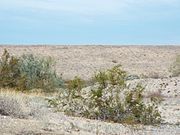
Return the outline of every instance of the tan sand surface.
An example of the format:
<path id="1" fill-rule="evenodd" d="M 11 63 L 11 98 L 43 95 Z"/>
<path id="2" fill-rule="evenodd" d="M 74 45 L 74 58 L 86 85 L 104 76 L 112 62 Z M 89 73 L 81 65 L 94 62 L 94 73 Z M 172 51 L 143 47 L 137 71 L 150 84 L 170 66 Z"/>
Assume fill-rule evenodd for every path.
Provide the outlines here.
<path id="1" fill-rule="evenodd" d="M 0 56 L 5 48 L 11 53 L 18 56 L 23 54 L 30 53 L 43 56 L 51 56 L 56 62 L 56 68 L 59 74 L 63 74 L 63 78 L 69 79 L 77 75 L 85 79 L 89 79 L 93 73 L 100 69 L 106 69 L 116 65 L 121 64 L 125 70 L 132 74 L 153 76 L 157 74 L 163 77 L 169 76 L 169 68 L 173 61 L 174 61 L 177 54 L 180 54 L 180 46 L 0 46 Z"/>

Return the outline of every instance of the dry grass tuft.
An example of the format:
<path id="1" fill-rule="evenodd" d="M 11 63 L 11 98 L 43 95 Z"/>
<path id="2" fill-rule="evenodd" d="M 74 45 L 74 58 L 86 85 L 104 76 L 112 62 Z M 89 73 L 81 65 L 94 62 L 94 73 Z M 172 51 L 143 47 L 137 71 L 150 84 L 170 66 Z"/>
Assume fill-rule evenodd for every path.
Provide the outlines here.
<path id="1" fill-rule="evenodd" d="M 1 115 L 10 116 L 17 118 L 27 118 L 30 113 L 30 108 L 27 107 L 27 97 L 26 95 L 22 93 L 9 90 L 0 89 L 0 113 Z"/>

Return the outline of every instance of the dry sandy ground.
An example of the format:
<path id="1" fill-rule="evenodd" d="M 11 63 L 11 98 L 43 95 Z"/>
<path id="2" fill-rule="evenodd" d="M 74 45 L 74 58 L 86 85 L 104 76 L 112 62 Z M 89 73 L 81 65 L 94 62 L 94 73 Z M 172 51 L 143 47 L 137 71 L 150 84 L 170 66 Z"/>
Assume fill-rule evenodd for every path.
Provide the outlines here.
<path id="1" fill-rule="evenodd" d="M 180 77 L 175 78 L 157 79 L 135 80 L 128 82 L 133 85 L 140 82 L 146 85 L 146 90 L 147 94 L 153 92 L 157 92 L 161 87 L 163 98 L 164 96 L 164 101 L 161 103 L 159 108 L 161 112 L 163 120 L 163 124 L 156 126 L 148 126 L 136 125 L 132 126 L 113 123 L 109 123 L 96 120 L 91 120 L 83 118 L 68 117 L 62 113 L 54 112 L 55 111 L 47 106 L 47 101 L 44 100 L 44 97 L 34 96 L 28 96 L 29 101 L 27 106 L 32 110 L 33 114 L 25 119 L 14 118 L 9 116 L 0 116 L 0 134 L 3 135 L 180 135 L 180 81 Z M 168 84 L 168 86 L 160 87 L 162 83 Z M 178 84 L 175 86 L 176 82 Z"/>
<path id="2" fill-rule="evenodd" d="M 61 113 L 54 112 L 52 109 L 47 107 L 47 103 L 43 97 L 30 97 L 29 108 L 35 111 L 34 115 L 25 119 L 13 118 L 9 116 L 4 116 L 0 115 L 0 135 L 39 135 L 69 135 L 73 134 L 78 135 L 93 135 L 97 134 L 102 135 L 180 135 L 180 77 L 169 78 L 170 73 L 169 73 L 168 69 L 175 59 L 176 55 L 180 54 L 180 46 L 163 46 L 159 47 L 151 46 L 91 46 L 14 46 L 16 47 L 8 46 L 0 46 L 0 55 L 5 47 L 12 53 L 19 56 L 25 53 L 32 53 L 37 55 L 50 56 L 54 58 L 56 62 L 56 68 L 59 74 L 63 73 L 63 78 L 69 79 L 74 76 L 78 75 L 85 79 L 89 79 L 94 72 L 100 69 L 105 69 L 122 63 L 123 68 L 131 74 L 135 74 L 139 75 L 143 74 L 152 77 L 157 75 L 161 78 L 156 79 L 152 78 L 140 79 L 129 81 L 129 83 L 133 85 L 141 82 L 146 88 L 147 95 L 160 91 L 164 99 L 159 108 L 162 113 L 162 116 L 164 120 L 164 124 L 157 126 L 142 126 L 138 125 L 134 126 L 130 126 L 119 124 L 109 123 L 81 118 L 68 117 Z"/>
<path id="3" fill-rule="evenodd" d="M 0 46 L 0 56 L 5 48 L 10 52 L 15 55 L 20 55 L 28 53 L 32 53 L 38 55 L 46 56 L 50 56 L 54 58 L 56 62 L 56 68 L 59 74 L 63 73 L 63 78 L 69 79 L 77 75 L 85 79 L 89 79 L 95 71 L 97 71 L 100 69 L 106 69 L 116 65 L 121 64 L 125 70 L 132 74 L 153 76 L 157 74 L 164 77 L 169 75 L 168 69 L 174 60 L 177 54 L 180 54 L 180 46 Z"/>

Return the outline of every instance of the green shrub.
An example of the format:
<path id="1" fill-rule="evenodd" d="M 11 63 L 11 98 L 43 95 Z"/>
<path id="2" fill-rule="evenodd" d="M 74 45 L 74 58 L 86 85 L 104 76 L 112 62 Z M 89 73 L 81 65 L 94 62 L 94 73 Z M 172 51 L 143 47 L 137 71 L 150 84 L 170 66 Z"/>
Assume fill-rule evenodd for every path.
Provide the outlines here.
<path id="1" fill-rule="evenodd" d="M 52 106 L 57 107 L 57 109 L 64 112 L 69 115 L 84 117 L 92 119 L 97 119 L 106 121 L 110 121 L 122 123 L 137 124 L 135 123 L 148 124 L 156 124 L 161 122 L 161 116 L 158 110 L 158 104 L 154 98 L 146 105 L 143 99 L 143 93 L 144 89 L 141 85 L 137 85 L 133 90 L 129 90 L 125 80 L 126 80 L 127 75 L 125 71 L 121 70 L 120 65 L 106 71 L 95 74 L 94 79 L 94 85 L 90 88 L 82 88 L 77 90 L 77 87 L 71 87 L 71 92 L 68 88 L 62 92 L 59 96 L 53 99 L 49 100 L 49 104 Z M 76 93 L 76 96 L 68 97 L 68 92 L 73 95 Z M 77 78 L 71 82 L 78 82 Z M 77 86 L 76 84 L 72 86 Z"/>
<path id="2" fill-rule="evenodd" d="M 25 82 L 23 75 L 22 77 L 19 69 L 19 59 L 13 56 L 10 56 L 10 55 L 6 49 L 5 49 L 3 54 L 0 60 L 0 87 L 18 87 L 20 83 L 21 82 Z"/>
<path id="3" fill-rule="evenodd" d="M 96 82 L 100 84 L 99 85 L 103 88 L 106 88 L 107 86 L 108 77 L 106 73 L 107 72 L 99 71 L 99 73 L 95 74 L 94 78 L 92 79 Z"/>
<path id="4" fill-rule="evenodd" d="M 100 87 L 104 89 L 105 88 L 109 85 L 107 84 L 110 84 L 114 86 L 116 85 L 121 86 L 125 87 L 123 86 L 125 86 L 125 80 L 127 77 L 127 76 L 126 72 L 120 69 L 121 65 L 118 65 L 114 67 L 111 69 L 106 70 L 108 71 L 99 71 L 98 74 L 97 72 L 93 78 L 94 82 L 94 83 L 98 83 L 100 86 Z"/>
<path id="5" fill-rule="evenodd" d="M 63 83 L 61 78 L 57 76 L 55 70 L 53 70 L 52 61 L 50 58 L 42 58 L 31 55 L 33 54 L 28 55 L 24 55 L 18 58 L 10 55 L 7 51 L 8 50 L 4 50 L 4 52 L 0 60 L 0 87 L 4 87 L 15 88 L 19 90 L 42 89 L 46 92 L 51 92 L 60 87 Z"/>
<path id="6" fill-rule="evenodd" d="M 151 98 L 150 100 L 152 101 L 147 105 L 145 104 L 143 100 L 143 96 L 142 94 L 144 90 L 144 88 L 140 85 L 138 84 L 134 90 L 130 91 L 127 92 L 125 96 L 125 111 L 127 116 L 123 119 L 126 120 L 124 121 L 129 120 L 129 116 L 131 119 L 127 122 L 135 123 L 152 124 L 160 123 L 161 121 L 161 116 L 158 110 L 158 103 L 160 102 L 157 102 L 156 98 Z"/>
<path id="7" fill-rule="evenodd" d="M 173 77 L 179 76 L 180 74 L 180 55 L 177 55 L 175 62 L 174 62 L 170 68 L 170 72 L 171 72 Z"/>
<path id="8" fill-rule="evenodd" d="M 85 83 L 82 79 L 76 76 L 76 77 L 73 78 L 75 79 L 67 81 L 67 92 L 70 100 L 71 99 L 72 99 L 80 96 L 80 92 L 83 87 L 84 87 Z"/>
<path id="9" fill-rule="evenodd" d="M 23 89 L 28 89 L 28 90 L 36 88 L 39 88 L 44 90 L 47 92 L 48 92 L 54 91 L 54 88 L 60 88 L 58 87 L 62 86 L 62 79 L 56 75 L 55 69 L 54 71 L 53 68 L 53 62 L 51 58 L 43 58 L 37 57 L 31 54 L 27 55 L 22 55 L 20 58 L 20 67 L 19 67 L 21 75 L 25 76 L 26 80 L 25 84 L 25 88 Z"/>

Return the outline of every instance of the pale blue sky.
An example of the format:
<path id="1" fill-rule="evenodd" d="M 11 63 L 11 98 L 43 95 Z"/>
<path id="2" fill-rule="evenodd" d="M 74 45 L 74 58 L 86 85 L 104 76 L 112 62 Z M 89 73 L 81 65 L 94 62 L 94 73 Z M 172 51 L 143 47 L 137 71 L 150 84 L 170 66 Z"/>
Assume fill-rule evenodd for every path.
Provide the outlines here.
<path id="1" fill-rule="evenodd" d="M 0 0 L 0 43 L 3 44 L 124 44 L 180 44 L 180 0 Z"/>

